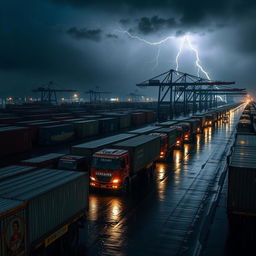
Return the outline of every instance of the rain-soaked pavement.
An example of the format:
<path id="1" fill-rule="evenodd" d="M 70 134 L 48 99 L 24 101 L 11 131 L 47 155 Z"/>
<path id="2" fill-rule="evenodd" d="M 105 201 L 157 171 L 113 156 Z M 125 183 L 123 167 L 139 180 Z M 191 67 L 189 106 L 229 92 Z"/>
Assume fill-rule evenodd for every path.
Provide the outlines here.
<path id="1" fill-rule="evenodd" d="M 199 251 L 202 246 L 206 229 L 205 224 L 210 211 L 224 180 L 226 159 L 236 124 L 242 111 L 231 112 L 230 122 L 226 124 L 219 122 L 215 128 L 206 128 L 203 134 L 197 136 L 194 144 L 185 144 L 184 151 L 174 150 L 172 164 L 157 163 L 154 181 L 143 183 L 136 192 L 136 196 L 126 197 L 111 193 L 94 192 L 90 194 L 88 221 L 80 236 L 80 243 L 85 244 L 84 255 L 165 255 L 191 255 L 195 252 Z"/>

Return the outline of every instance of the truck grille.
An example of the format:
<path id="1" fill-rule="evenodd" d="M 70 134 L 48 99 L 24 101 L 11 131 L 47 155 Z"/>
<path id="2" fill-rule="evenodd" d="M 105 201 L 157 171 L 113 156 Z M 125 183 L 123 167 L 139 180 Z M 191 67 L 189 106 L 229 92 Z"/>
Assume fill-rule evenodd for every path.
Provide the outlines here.
<path id="1" fill-rule="evenodd" d="M 110 176 L 100 176 L 98 175 L 96 176 L 98 181 L 103 182 L 110 182 L 111 178 Z"/>

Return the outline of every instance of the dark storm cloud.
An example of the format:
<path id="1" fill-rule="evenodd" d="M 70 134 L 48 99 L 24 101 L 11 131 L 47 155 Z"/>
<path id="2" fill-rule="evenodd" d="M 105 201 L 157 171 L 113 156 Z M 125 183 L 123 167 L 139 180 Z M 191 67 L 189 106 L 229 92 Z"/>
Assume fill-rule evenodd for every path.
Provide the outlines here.
<path id="1" fill-rule="evenodd" d="M 115 34 L 106 34 L 106 36 L 107 38 L 118 39 L 118 36 Z"/>
<path id="2" fill-rule="evenodd" d="M 157 16 L 154 16 L 150 18 L 148 17 L 143 17 L 139 19 L 138 24 L 138 29 L 140 33 L 146 34 L 156 32 L 164 28 L 173 28 L 176 24 L 176 22 L 174 18 L 165 19 Z"/>
<path id="3" fill-rule="evenodd" d="M 126 25 L 130 23 L 131 21 L 132 20 L 125 18 L 120 19 L 119 21 L 122 25 Z"/>
<path id="4" fill-rule="evenodd" d="M 95 7 L 112 8 L 119 8 L 126 9 L 131 8 L 139 10 L 164 10 L 167 12 L 171 11 L 181 16 L 181 24 L 198 24 L 207 18 L 212 17 L 212 18 L 221 17 L 225 19 L 227 14 L 232 17 L 247 16 L 256 6 L 256 1 L 252 0 L 240 1 L 242 0 L 225 0 L 227 1 L 219 0 L 212 1 L 200 0 L 189 1 L 187 0 L 143 0 L 139 1 L 135 0 L 111 0 L 107 1 L 103 0 L 49 0 L 59 4 L 68 4 L 75 7 L 86 7 L 91 6 Z"/>
<path id="5" fill-rule="evenodd" d="M 84 28 L 70 27 L 66 32 L 72 37 L 79 40 L 82 39 L 84 39 L 96 41 L 100 41 L 101 39 L 102 30 L 100 29 L 90 29 Z"/>

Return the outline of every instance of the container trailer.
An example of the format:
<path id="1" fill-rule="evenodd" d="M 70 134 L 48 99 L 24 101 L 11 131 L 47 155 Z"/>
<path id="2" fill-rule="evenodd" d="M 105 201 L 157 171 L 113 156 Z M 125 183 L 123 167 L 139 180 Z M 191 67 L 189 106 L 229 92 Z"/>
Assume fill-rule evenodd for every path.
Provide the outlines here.
<path id="1" fill-rule="evenodd" d="M 84 143 L 77 145 L 72 146 L 71 149 L 71 153 L 72 155 L 76 155 L 90 157 L 97 151 L 99 151 L 99 150 L 109 146 L 109 145 L 114 144 L 119 142 L 136 136 L 135 134 L 122 133 L 116 135 L 107 137 L 100 139 Z"/>
<path id="2" fill-rule="evenodd" d="M 58 163 L 59 159 L 65 155 L 66 154 L 54 153 L 51 153 L 47 154 L 39 156 L 24 160 L 20 162 L 20 165 L 37 167 L 38 168 L 57 168 Z"/>
<path id="3" fill-rule="evenodd" d="M 39 130 L 39 144 L 42 145 L 54 145 L 72 141 L 74 137 L 74 128 L 72 124 L 61 124 L 59 125 L 55 125 L 40 127 Z"/>
<path id="4" fill-rule="evenodd" d="M 42 169 L 0 182 L 0 203 L 6 207 L 1 207 L 0 222 L 4 226 L 2 230 L 1 243 L 4 255 L 29 255 L 36 251 L 40 250 L 44 251 L 44 255 L 47 255 L 47 249 L 60 244 L 56 242 L 63 242 L 62 245 L 58 250 L 61 254 L 61 247 L 66 248 L 71 242 L 76 240 L 79 227 L 79 223 L 84 221 L 88 207 L 88 174 L 84 173 L 50 169 Z M 7 223 L 5 220 L 7 215 Z"/>
<path id="5" fill-rule="evenodd" d="M 105 148 L 93 154 L 92 162 L 90 170 L 90 185 L 95 188 L 114 189 L 121 189 L 125 194 L 129 191 L 137 177 L 139 173 L 144 173 L 152 176 L 154 168 L 154 162 L 160 157 L 160 146 L 161 140 L 160 136 L 141 135 L 113 145 L 109 148 Z"/>

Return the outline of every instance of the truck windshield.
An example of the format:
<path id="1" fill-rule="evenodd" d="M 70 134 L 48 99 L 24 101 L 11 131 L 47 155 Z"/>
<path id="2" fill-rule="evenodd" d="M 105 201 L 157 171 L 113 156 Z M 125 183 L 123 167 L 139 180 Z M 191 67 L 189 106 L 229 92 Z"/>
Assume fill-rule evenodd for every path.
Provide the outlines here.
<path id="1" fill-rule="evenodd" d="M 97 169 L 101 169 L 116 170 L 120 168 L 119 160 L 118 159 L 104 158 L 97 157 L 93 157 L 92 162 L 92 163 L 91 167 Z"/>
<path id="2" fill-rule="evenodd" d="M 60 160 L 58 166 L 59 169 L 70 170 L 76 170 L 77 166 L 77 162 L 73 160 Z"/>

